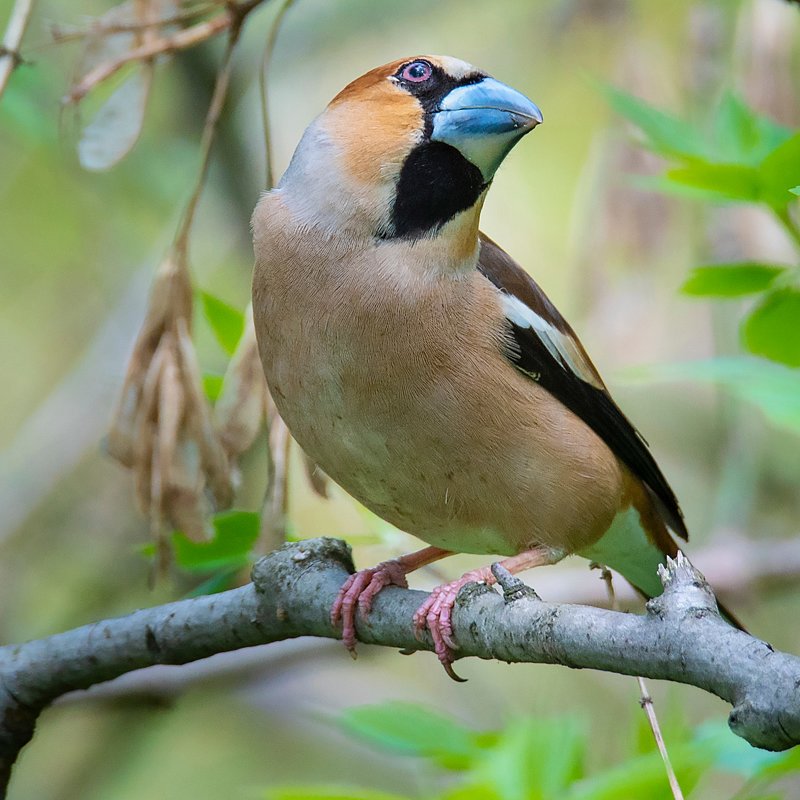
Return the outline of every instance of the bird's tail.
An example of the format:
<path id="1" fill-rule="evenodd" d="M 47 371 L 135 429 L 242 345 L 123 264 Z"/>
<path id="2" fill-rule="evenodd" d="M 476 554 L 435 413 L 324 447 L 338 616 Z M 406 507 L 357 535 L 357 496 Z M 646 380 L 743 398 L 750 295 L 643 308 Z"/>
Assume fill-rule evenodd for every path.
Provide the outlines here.
<path id="1" fill-rule="evenodd" d="M 666 565 L 666 557 L 677 557 L 679 548 L 664 522 L 652 506 L 648 496 L 643 504 L 632 504 L 625 510 L 619 513 L 604 536 L 590 548 L 580 553 L 584 557 L 607 566 L 621 574 L 646 600 L 662 593 L 663 589 L 658 573 L 659 565 Z M 741 630 L 746 630 L 740 621 L 718 600 L 719 611 L 729 623 Z"/>

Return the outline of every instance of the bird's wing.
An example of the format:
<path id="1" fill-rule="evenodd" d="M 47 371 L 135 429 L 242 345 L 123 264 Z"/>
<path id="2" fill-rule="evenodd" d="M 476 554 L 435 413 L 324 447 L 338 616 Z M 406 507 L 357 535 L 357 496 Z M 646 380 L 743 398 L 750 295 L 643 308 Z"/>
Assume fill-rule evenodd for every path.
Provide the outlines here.
<path id="1" fill-rule="evenodd" d="M 502 294 L 502 302 L 511 335 L 506 355 L 516 368 L 541 385 L 594 430 L 614 453 L 644 484 L 667 525 L 678 535 L 687 540 L 688 534 L 677 499 L 649 450 L 646 442 L 615 403 L 575 333 L 534 280 L 504 251 L 481 233 L 481 249 L 477 268 Z"/>

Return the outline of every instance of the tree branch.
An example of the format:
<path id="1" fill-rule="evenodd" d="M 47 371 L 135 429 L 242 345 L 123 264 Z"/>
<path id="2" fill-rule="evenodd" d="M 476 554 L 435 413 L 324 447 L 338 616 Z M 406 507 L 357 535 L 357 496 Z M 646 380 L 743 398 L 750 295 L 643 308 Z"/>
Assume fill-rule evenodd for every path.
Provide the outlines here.
<path id="1" fill-rule="evenodd" d="M 28 25 L 33 11 L 34 0 L 16 0 L 12 10 L 0 50 L 0 97 L 3 94 L 13 71 L 22 61 L 19 50 L 23 36 Z"/>
<path id="2" fill-rule="evenodd" d="M 664 594 L 649 602 L 646 615 L 634 615 L 588 607 L 544 602 L 516 578 L 497 573 L 504 594 L 482 585 L 469 585 L 460 592 L 454 614 L 454 630 L 461 647 L 459 655 L 514 662 L 547 663 L 669 680 L 701 687 L 734 705 L 728 721 L 732 730 L 755 746 L 778 751 L 800 744 L 800 658 L 774 651 L 769 645 L 729 626 L 721 619 L 708 584 L 682 555 L 663 572 Z M 255 564 L 250 585 L 219 594 L 175 602 L 23 644 L 0 647 L 0 787 L 4 786 L 19 750 L 31 739 L 39 712 L 60 696 L 153 664 L 182 664 L 226 651 L 302 636 L 340 638 L 340 631 L 331 625 L 329 611 L 340 586 L 353 568 L 349 547 L 341 541 L 323 538 L 286 545 Z M 359 641 L 410 650 L 432 650 L 431 640 L 417 641 L 411 623 L 413 613 L 424 598 L 423 592 L 390 587 L 379 594 L 369 620 L 358 620 Z"/>
<path id="3" fill-rule="evenodd" d="M 95 86 L 111 77 L 126 65 L 132 62 L 153 60 L 156 56 L 172 54 L 179 51 L 191 48 L 227 30 L 234 30 L 241 27 L 247 15 L 266 0 L 244 0 L 238 3 L 232 1 L 225 3 L 225 10 L 212 18 L 183 29 L 170 36 L 157 37 L 138 46 L 115 58 L 101 62 L 86 74 L 74 85 L 63 99 L 64 104 L 76 103 L 83 99 Z"/>
<path id="4" fill-rule="evenodd" d="M 65 104 L 78 102 L 98 84 L 109 78 L 129 63 L 136 61 L 145 61 L 160 55 L 169 54 L 192 47 L 214 36 L 231 26 L 231 17 L 226 14 L 221 14 L 216 17 L 180 31 L 172 36 L 161 38 L 135 48 L 114 59 L 102 62 L 89 72 L 74 86 L 70 90 L 62 101 Z"/>

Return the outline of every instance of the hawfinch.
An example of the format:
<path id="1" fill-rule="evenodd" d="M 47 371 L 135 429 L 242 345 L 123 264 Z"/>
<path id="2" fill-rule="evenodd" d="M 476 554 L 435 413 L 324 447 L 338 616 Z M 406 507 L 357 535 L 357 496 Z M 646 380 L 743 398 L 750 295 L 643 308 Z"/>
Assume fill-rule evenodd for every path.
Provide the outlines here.
<path id="1" fill-rule="evenodd" d="M 573 330 L 536 283 L 502 248 L 478 230 L 481 208 L 497 168 L 519 140 L 543 121 L 540 109 L 524 96 L 465 62 L 450 57 L 424 56 L 399 60 L 370 71 L 343 89 L 307 128 L 277 188 L 262 195 L 253 216 L 255 259 L 253 310 L 263 368 L 277 408 L 300 446 L 335 482 L 377 515 L 429 544 L 426 548 L 351 575 L 331 610 L 334 624 L 342 623 L 344 644 L 354 651 L 356 612 L 368 613 L 374 596 L 387 584 L 406 586 L 407 573 L 454 553 L 499 554 L 511 573 L 578 555 L 613 567 L 647 597 L 662 592 L 656 567 L 679 550 L 671 534 L 687 539 L 687 530 L 675 496 L 641 436 L 617 406 Z M 455 647 L 450 616 L 458 590 L 469 581 L 495 582 L 488 566 L 435 589 L 413 618 L 417 629 L 429 629 L 437 655 L 451 676 Z"/>

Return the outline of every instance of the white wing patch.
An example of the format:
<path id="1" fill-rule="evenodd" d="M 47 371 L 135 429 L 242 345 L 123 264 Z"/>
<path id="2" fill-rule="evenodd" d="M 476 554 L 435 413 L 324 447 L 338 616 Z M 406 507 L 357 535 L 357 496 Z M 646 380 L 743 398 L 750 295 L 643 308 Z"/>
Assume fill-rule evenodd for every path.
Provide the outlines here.
<path id="1" fill-rule="evenodd" d="M 578 377 L 598 389 L 604 388 L 593 370 L 572 338 L 559 330 L 516 297 L 504 292 L 502 296 L 503 309 L 506 316 L 516 327 L 532 329 L 553 358 L 565 368 L 570 370 Z"/>

